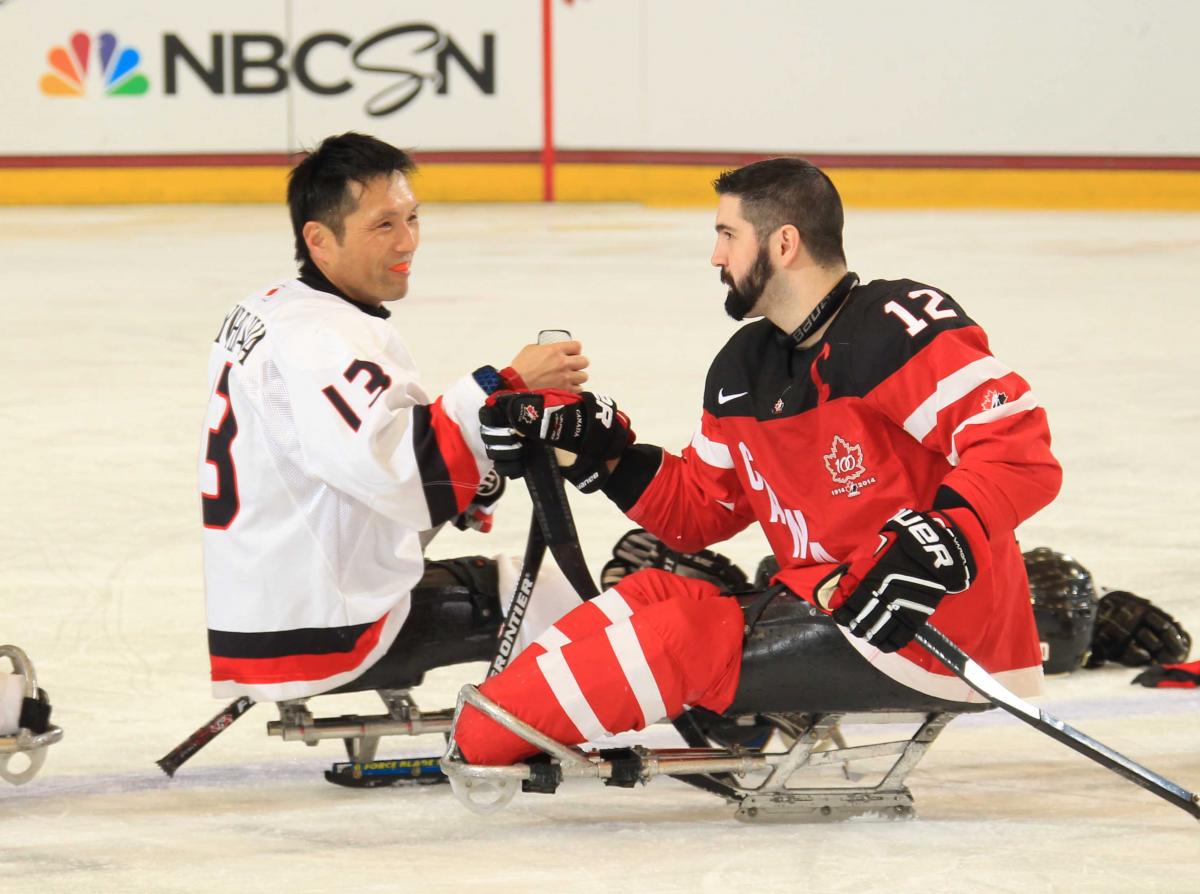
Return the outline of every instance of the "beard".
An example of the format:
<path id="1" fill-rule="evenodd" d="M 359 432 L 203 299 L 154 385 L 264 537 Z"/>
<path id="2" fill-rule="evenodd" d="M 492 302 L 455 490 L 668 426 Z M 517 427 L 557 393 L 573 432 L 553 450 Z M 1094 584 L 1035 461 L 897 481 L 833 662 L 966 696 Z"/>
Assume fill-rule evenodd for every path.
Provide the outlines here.
<path id="1" fill-rule="evenodd" d="M 729 288 L 724 305 L 726 313 L 735 321 L 741 321 L 752 311 L 763 294 L 773 275 L 767 247 L 760 246 L 758 254 L 753 265 L 741 283 L 737 283 L 725 268 L 720 271 L 720 280 Z"/>

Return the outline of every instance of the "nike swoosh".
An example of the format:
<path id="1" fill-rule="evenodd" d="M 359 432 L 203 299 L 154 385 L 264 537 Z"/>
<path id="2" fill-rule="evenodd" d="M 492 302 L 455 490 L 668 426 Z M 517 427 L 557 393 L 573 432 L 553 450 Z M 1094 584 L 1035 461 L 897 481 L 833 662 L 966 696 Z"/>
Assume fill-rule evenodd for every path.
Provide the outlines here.
<path id="1" fill-rule="evenodd" d="M 719 404 L 724 404 L 731 400 L 747 395 L 749 391 L 745 391 L 727 395 L 723 391 L 722 387 L 719 391 L 717 398 Z"/>

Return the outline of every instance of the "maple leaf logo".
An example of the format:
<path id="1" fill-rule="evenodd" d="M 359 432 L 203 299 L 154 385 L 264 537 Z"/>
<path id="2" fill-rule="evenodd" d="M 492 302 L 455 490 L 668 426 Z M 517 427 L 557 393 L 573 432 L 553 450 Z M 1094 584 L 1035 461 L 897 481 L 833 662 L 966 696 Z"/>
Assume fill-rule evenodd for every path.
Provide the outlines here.
<path id="1" fill-rule="evenodd" d="M 839 436 L 835 436 L 832 444 L 830 453 L 823 456 L 825 466 L 835 483 L 844 484 L 849 484 L 864 474 L 865 470 L 863 463 L 861 445 L 857 444 L 852 445 Z"/>
<path id="2" fill-rule="evenodd" d="M 992 389 L 985 393 L 982 403 L 982 409 L 985 410 L 993 409 L 1003 405 L 1007 402 L 1008 397 L 1005 392 Z"/>

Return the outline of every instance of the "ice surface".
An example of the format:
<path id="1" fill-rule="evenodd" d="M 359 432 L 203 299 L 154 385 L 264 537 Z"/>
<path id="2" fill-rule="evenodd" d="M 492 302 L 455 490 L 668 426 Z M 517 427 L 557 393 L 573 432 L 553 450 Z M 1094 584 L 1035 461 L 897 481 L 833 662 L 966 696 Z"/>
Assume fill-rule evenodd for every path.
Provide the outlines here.
<path id="1" fill-rule="evenodd" d="M 208 691 L 195 471 L 208 347 L 228 307 L 250 290 L 293 271 L 285 211 L 258 207 L 0 209 L 0 426 L 4 431 L 0 483 L 0 639 L 22 646 L 32 657 L 66 735 L 33 783 L 0 789 L 0 888 L 6 891 L 405 891 L 686 892 L 1171 891 L 1200 891 L 1200 826 L 1182 813 L 999 712 L 956 720 L 909 779 L 920 818 L 908 823 L 857 822 L 834 826 L 744 826 L 720 800 L 664 778 L 630 792 L 574 781 L 554 796 L 523 795 L 490 819 L 467 813 L 446 789 L 347 791 L 325 783 L 320 771 L 342 754 L 336 741 L 311 749 L 265 736 L 274 709 L 259 705 L 168 781 L 152 763 L 221 707 Z M 1025 546 L 1047 545 L 1076 555 L 1102 584 L 1150 597 L 1200 635 L 1200 473 L 1200 364 L 1194 342 L 1200 322 L 1200 216 L 1158 214 L 851 212 L 846 232 L 851 266 L 865 278 L 909 276 L 949 290 L 990 333 L 995 354 L 1029 378 L 1048 412 L 1066 477 L 1061 497 L 1020 531 Z M 721 310 L 723 290 L 710 266 L 712 213 L 622 206 L 428 206 L 410 294 L 394 317 L 434 390 L 485 361 L 501 366 L 542 327 L 567 327 L 584 339 L 596 389 L 614 395 L 643 440 L 680 448 L 695 428 L 706 365 L 733 329 Z M 1120 751 L 1192 788 L 1200 788 L 1200 694 L 1129 687 L 1134 671 L 1117 667 L 1050 680 L 1043 706 Z M 490 538 L 452 532 L 439 537 L 432 554 L 521 552 L 529 510 L 523 492 L 506 497 Z M 573 503 L 589 561 L 597 568 L 628 523 L 605 499 L 576 497 Z M 482 665 L 433 673 L 417 697 L 425 707 L 444 707 Z M 750 571 L 766 547 L 753 530 L 722 547 Z M 325 714 L 377 709 L 372 696 L 315 700 Z M 433 753 L 440 739 L 386 740 L 381 755 Z"/>

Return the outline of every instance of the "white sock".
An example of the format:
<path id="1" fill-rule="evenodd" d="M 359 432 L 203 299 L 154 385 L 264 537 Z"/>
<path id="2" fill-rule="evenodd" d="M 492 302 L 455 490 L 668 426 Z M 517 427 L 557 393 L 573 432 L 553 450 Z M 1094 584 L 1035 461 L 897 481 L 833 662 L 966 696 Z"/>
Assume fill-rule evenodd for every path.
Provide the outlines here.
<path id="1" fill-rule="evenodd" d="M 19 730 L 20 726 L 19 720 L 24 697 L 25 677 L 21 675 L 0 672 L 0 735 L 13 735 Z"/>

